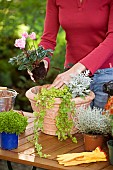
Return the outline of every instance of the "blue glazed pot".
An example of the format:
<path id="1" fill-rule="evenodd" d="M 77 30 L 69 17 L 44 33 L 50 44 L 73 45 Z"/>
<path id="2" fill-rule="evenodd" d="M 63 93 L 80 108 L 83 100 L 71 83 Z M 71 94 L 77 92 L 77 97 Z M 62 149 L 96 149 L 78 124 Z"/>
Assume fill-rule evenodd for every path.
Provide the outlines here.
<path id="1" fill-rule="evenodd" d="M 14 134 L 11 134 L 3 132 L 1 134 L 1 148 L 6 150 L 10 150 L 14 149 L 18 147 L 18 134 L 17 136 L 14 132 Z"/>
<path id="2" fill-rule="evenodd" d="M 111 165 L 113 165 L 113 140 L 109 140 L 107 143 L 109 151 L 109 160 Z"/>
<path id="3" fill-rule="evenodd" d="M 1 147 L 1 132 L 0 134 L 0 149 Z"/>

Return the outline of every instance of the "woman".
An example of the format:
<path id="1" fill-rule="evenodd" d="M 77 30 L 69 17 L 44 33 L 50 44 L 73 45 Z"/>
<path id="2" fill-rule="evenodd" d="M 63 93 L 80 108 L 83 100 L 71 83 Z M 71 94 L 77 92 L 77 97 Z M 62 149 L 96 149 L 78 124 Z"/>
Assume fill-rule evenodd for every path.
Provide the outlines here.
<path id="1" fill-rule="evenodd" d="M 44 32 L 41 38 L 41 41 L 39 45 L 41 45 L 45 48 L 50 48 L 54 50 L 56 45 L 56 39 L 60 25 L 63 28 L 66 34 L 66 42 L 67 40 L 66 49 L 66 53 L 64 66 L 68 69 L 67 71 L 58 75 L 51 86 L 52 87 L 60 88 L 64 83 L 64 81 L 69 81 L 71 73 L 76 75 L 88 69 L 93 80 L 91 84 L 91 90 L 94 91 L 96 97 L 92 104 L 97 107 L 101 107 L 103 108 L 107 100 L 107 94 L 103 92 L 103 84 L 108 81 L 113 80 L 113 25 L 113 0 L 93 0 L 95 1 L 89 0 L 47 0 L 46 18 L 45 19 Z M 69 70 L 69 64 L 73 64 L 73 68 L 72 66 Z"/>

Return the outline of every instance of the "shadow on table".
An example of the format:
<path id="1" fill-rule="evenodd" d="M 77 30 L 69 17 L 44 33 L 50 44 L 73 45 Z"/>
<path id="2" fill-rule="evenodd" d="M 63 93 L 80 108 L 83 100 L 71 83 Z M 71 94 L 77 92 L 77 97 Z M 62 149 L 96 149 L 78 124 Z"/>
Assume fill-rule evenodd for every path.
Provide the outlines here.
<path id="1" fill-rule="evenodd" d="M 32 166 L 20 164 L 11 162 L 11 163 L 13 170 L 32 170 Z M 8 162 L 4 160 L 0 160 L 0 170 L 8 170 L 7 163 Z M 36 168 L 36 170 L 45 170 L 41 168 L 40 168 Z"/>

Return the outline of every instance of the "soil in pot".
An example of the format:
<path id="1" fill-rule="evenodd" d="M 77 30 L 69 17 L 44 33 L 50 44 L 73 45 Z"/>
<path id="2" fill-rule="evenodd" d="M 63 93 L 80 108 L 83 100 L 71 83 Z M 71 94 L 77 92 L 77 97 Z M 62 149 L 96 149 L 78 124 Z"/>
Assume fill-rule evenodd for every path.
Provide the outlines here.
<path id="1" fill-rule="evenodd" d="M 102 148 L 103 146 L 104 140 L 104 136 L 102 135 L 98 135 L 84 134 L 84 145 L 85 151 L 92 151 L 96 149 L 96 147 L 98 147 Z"/>

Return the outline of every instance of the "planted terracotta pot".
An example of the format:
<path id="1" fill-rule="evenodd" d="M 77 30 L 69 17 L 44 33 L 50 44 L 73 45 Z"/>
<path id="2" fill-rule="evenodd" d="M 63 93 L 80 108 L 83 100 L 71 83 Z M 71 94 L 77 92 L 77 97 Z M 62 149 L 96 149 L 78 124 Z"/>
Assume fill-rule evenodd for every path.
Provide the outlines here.
<path id="1" fill-rule="evenodd" d="M 44 120 L 43 128 L 43 132 L 50 135 L 56 135 L 56 131 L 57 129 L 55 121 L 55 119 L 58 113 L 59 107 L 60 102 L 61 104 L 61 100 L 60 98 L 56 98 L 55 100 L 54 107 L 50 109 L 47 110 Z M 32 110 L 35 111 L 39 111 L 38 107 L 36 105 L 36 100 L 35 102 L 34 98 L 37 93 L 40 93 L 40 89 L 43 87 L 47 87 L 50 85 L 45 85 L 43 86 L 36 86 L 31 88 L 26 92 L 26 96 L 29 100 L 31 104 Z M 77 97 L 71 100 L 75 102 L 76 107 L 80 107 L 81 105 L 85 107 L 88 107 L 93 99 L 94 99 L 95 96 L 93 92 L 90 92 L 90 95 L 85 97 L 84 99 L 80 97 Z M 72 129 L 72 133 L 73 135 L 76 131 L 77 133 L 77 129 Z M 68 116 L 71 118 L 71 115 Z"/>
<path id="2" fill-rule="evenodd" d="M 96 149 L 98 147 L 102 148 L 104 141 L 104 136 L 102 135 L 98 135 L 84 134 L 84 145 L 85 151 L 92 151 Z"/>

